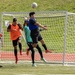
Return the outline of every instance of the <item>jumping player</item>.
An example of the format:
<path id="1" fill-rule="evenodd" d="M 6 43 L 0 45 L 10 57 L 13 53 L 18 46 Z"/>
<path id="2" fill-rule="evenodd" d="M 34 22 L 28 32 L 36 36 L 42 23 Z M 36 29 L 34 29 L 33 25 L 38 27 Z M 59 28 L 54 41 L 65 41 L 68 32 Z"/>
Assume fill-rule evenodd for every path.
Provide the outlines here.
<path id="1" fill-rule="evenodd" d="M 28 25 L 31 32 L 30 35 L 32 39 L 33 43 L 32 44 L 33 47 L 38 49 L 39 53 L 41 57 L 41 61 L 43 58 L 43 56 L 42 51 L 38 44 L 38 36 L 40 35 L 39 31 L 39 27 L 40 27 L 46 30 L 47 28 L 41 25 L 40 23 L 36 22 L 35 17 L 35 12 L 30 12 L 29 15 L 30 18 L 28 22 Z"/>
<path id="2" fill-rule="evenodd" d="M 13 22 L 10 24 L 9 25 L 7 29 L 7 32 L 10 32 L 10 38 L 11 38 L 14 49 L 15 61 L 16 65 L 18 61 L 17 50 L 17 43 L 19 45 L 20 53 L 21 56 L 22 54 L 22 49 L 21 38 L 21 34 L 20 30 L 23 30 L 22 26 L 20 26 L 22 25 L 17 23 L 17 19 L 15 18 L 13 18 Z"/>

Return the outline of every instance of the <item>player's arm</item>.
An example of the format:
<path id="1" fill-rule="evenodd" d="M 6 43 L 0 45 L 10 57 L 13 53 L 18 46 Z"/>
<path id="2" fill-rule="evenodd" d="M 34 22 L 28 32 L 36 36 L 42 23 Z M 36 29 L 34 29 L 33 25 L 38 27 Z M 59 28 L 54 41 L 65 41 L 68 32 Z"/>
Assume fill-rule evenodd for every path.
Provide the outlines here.
<path id="1" fill-rule="evenodd" d="M 10 24 L 7 28 L 7 32 L 10 32 L 11 30 L 11 26 Z"/>
<path id="2" fill-rule="evenodd" d="M 21 24 L 18 24 L 19 28 L 23 31 L 23 28 Z"/>
<path id="3" fill-rule="evenodd" d="M 33 25 L 36 25 L 46 30 L 47 30 L 47 28 L 39 23 L 40 22 L 37 22 Z"/>
<path id="4" fill-rule="evenodd" d="M 35 21 L 37 20 L 31 20 L 31 22 L 30 20 L 31 24 L 36 25 L 46 30 L 48 29 L 42 25 L 38 22 Z"/>

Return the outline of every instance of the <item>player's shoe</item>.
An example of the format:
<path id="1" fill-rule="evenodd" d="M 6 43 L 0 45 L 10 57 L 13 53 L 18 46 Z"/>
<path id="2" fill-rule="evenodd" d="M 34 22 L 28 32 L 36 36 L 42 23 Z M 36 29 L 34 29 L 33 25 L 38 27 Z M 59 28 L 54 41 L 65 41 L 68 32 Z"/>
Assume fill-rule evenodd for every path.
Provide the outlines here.
<path id="1" fill-rule="evenodd" d="M 46 63 L 47 61 L 43 58 L 40 59 Z"/>
<path id="2" fill-rule="evenodd" d="M 0 34 L 0 37 L 2 37 L 2 34 Z"/>
<path id="3" fill-rule="evenodd" d="M 22 55 L 22 50 L 20 50 L 20 55 Z"/>
<path id="4" fill-rule="evenodd" d="M 29 48 L 26 49 L 26 54 L 29 55 L 29 49 L 28 51 Z"/>
<path id="5" fill-rule="evenodd" d="M 38 66 L 34 63 L 32 63 L 32 67 L 36 67 Z"/>
<path id="6" fill-rule="evenodd" d="M 15 56 L 15 61 L 16 65 L 18 62 L 18 58 L 19 57 Z"/>
<path id="7" fill-rule="evenodd" d="M 45 53 L 52 53 L 52 51 L 50 50 L 45 50 Z"/>

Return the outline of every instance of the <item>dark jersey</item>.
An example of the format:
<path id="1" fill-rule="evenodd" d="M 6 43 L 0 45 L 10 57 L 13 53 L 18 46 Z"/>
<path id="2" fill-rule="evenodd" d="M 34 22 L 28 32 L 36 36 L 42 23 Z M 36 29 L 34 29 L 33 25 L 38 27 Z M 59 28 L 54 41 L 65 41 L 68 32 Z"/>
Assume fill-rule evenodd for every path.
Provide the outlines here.
<path id="1" fill-rule="evenodd" d="M 28 24 L 30 30 L 33 30 L 39 28 L 37 27 L 39 26 L 35 25 L 36 21 L 35 19 L 30 18 Z"/>

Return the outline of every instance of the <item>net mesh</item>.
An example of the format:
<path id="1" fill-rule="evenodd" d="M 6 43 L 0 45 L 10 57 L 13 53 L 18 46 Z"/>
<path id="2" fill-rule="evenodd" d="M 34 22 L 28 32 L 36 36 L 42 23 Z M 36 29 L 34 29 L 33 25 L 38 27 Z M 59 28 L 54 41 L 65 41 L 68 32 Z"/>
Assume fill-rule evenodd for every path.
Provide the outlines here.
<path id="1" fill-rule="evenodd" d="M 67 21 L 66 32 L 67 30 L 66 35 L 66 45 L 65 58 L 65 62 L 70 63 L 74 63 L 75 61 L 75 45 L 74 47 L 75 43 L 75 40 L 74 42 L 75 38 L 75 14 L 73 13 L 69 13 L 68 18 L 67 16 Z"/>
<path id="2" fill-rule="evenodd" d="M 39 43 L 40 46 L 43 52 L 44 56 L 45 57 L 47 61 L 52 62 L 62 62 L 63 64 L 63 60 L 66 62 L 75 62 L 74 57 L 75 59 L 75 54 L 74 56 L 75 50 L 74 51 L 75 47 L 74 45 L 75 43 L 74 38 L 75 38 L 74 34 L 75 35 L 74 31 L 75 27 L 74 25 L 75 23 L 75 15 L 71 13 L 68 13 L 67 17 L 67 21 L 65 21 L 66 19 L 66 11 L 47 11 L 45 12 L 36 12 L 36 20 L 40 23 L 45 26 L 47 26 L 48 30 L 44 30 L 40 32 L 43 38 L 48 49 L 49 50 L 50 50 L 53 52 L 51 53 L 46 54 L 45 51 L 40 42 Z M 18 13 L 19 12 L 14 13 L 10 12 L 12 13 L 5 13 L 7 12 L 3 13 L 3 21 L 2 19 L 4 34 L 4 45 L 2 49 L 2 54 L 1 59 L 4 60 L 14 60 L 13 48 L 12 43 L 10 40 L 10 36 L 8 32 L 7 31 L 7 27 L 5 27 L 4 22 L 5 24 L 5 20 L 9 20 L 10 24 L 12 21 L 13 17 L 15 17 L 19 20 L 17 21 L 23 25 L 25 15 L 26 16 L 29 18 L 28 16 L 28 12 L 24 12 Z M 26 50 L 27 46 L 25 41 L 24 40 L 23 38 L 21 42 L 22 42 L 23 51 L 23 55 L 21 57 L 18 52 L 19 61 L 20 60 L 31 60 L 30 55 L 28 57 L 26 54 Z M 37 51 L 35 48 L 36 53 L 35 56 L 35 60 L 40 60 L 40 56 L 39 56 Z M 63 58 L 64 47 L 64 43 L 66 43 L 65 45 L 66 48 L 64 57 Z M 65 32 L 65 24 L 67 28 L 66 29 L 66 38 L 64 38 Z M 64 39 L 66 39 L 66 42 L 64 42 Z"/>

